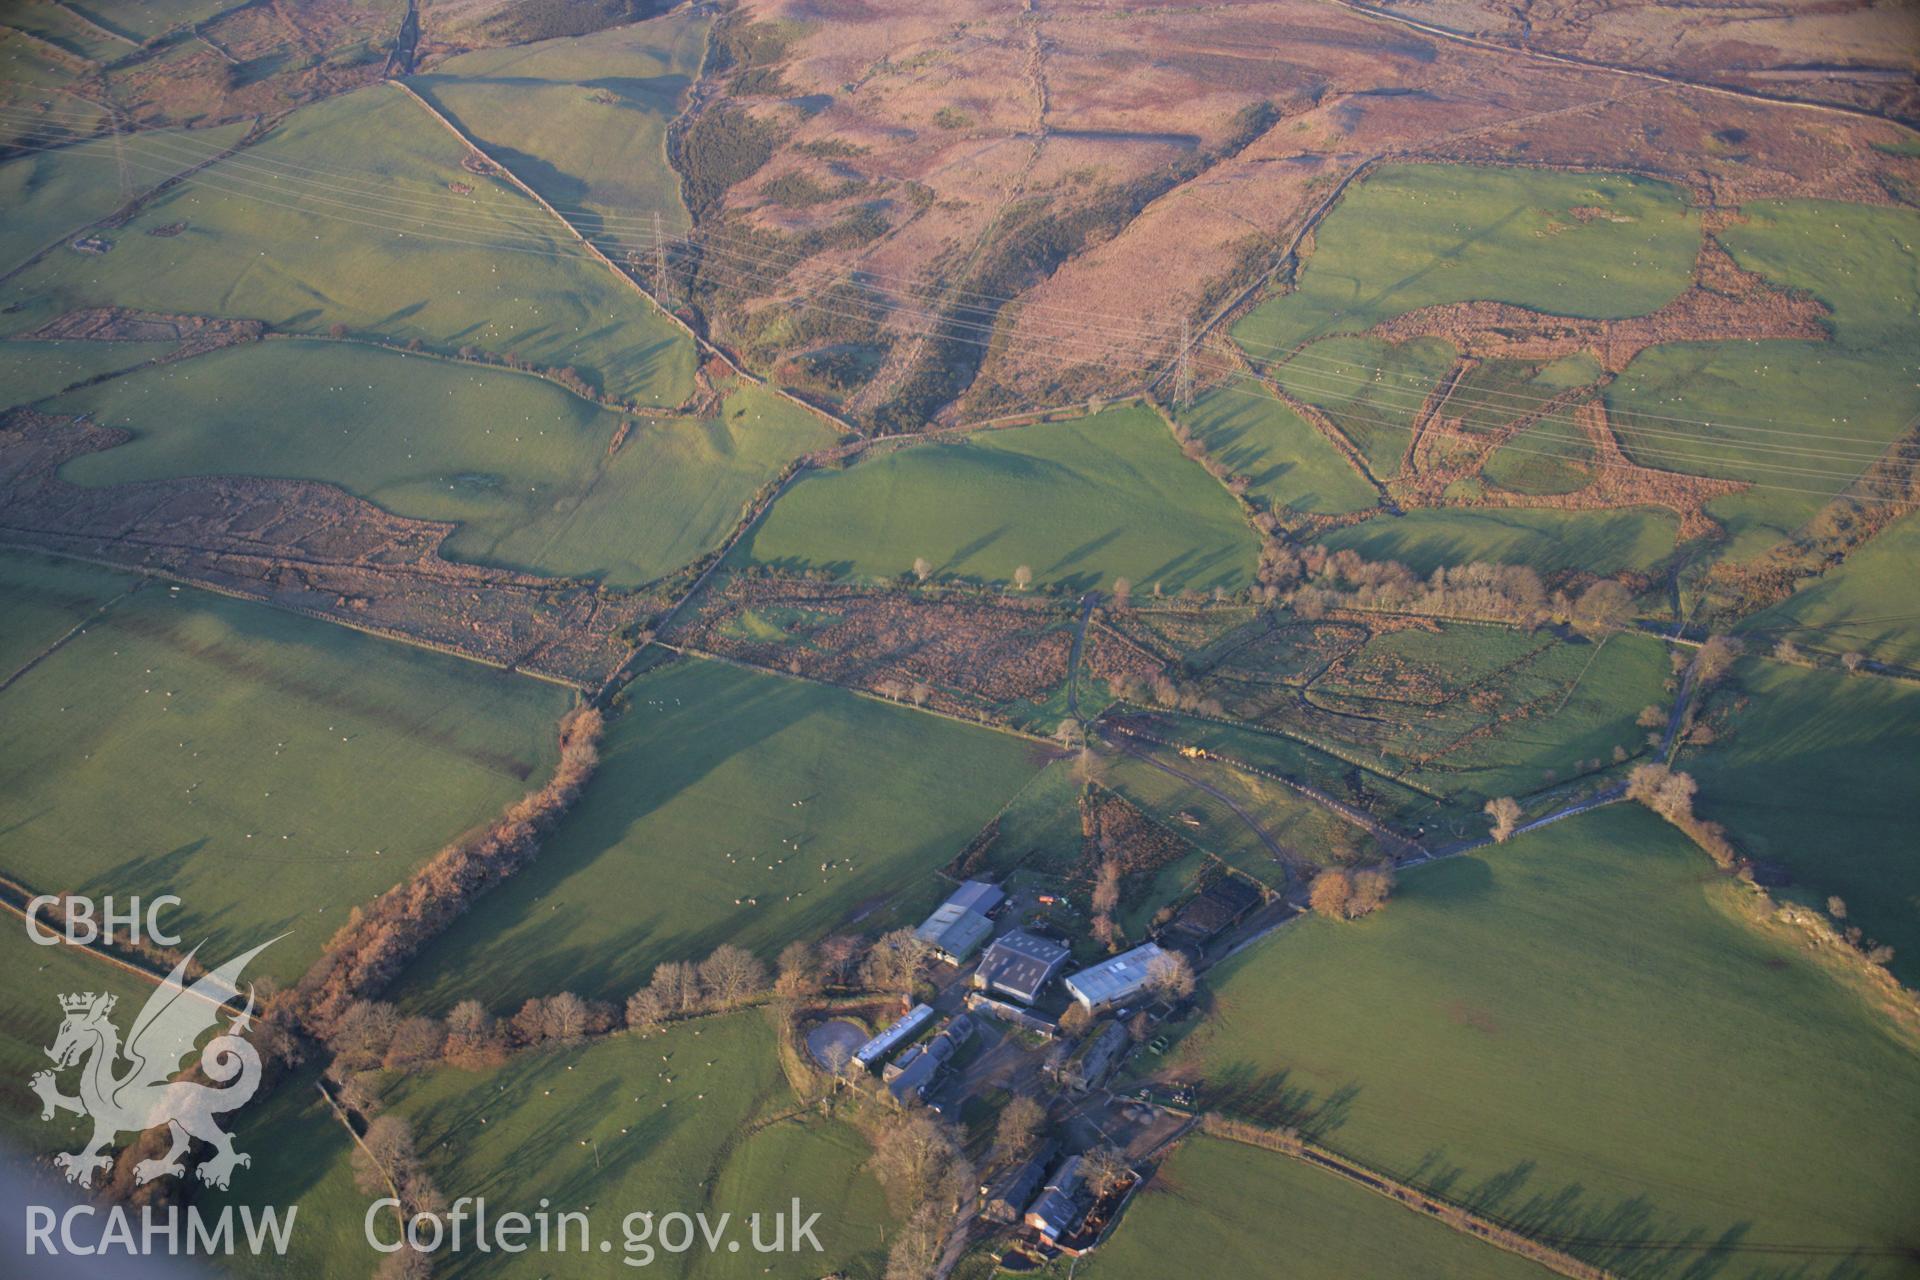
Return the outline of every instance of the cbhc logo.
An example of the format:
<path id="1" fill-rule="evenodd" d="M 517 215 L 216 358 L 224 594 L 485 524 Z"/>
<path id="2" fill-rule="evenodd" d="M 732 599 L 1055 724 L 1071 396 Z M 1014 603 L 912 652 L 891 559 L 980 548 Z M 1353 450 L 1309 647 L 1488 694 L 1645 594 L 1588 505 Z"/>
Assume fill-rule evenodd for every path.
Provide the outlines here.
<path id="1" fill-rule="evenodd" d="M 32 898 L 26 906 L 26 925 L 30 938 L 38 945 L 113 943 L 118 939 L 135 946 L 145 941 L 160 946 L 178 946 L 181 938 L 163 932 L 157 920 L 162 907 L 177 907 L 181 900 L 170 894 L 143 901 L 138 895 L 131 898 L 124 907 L 117 907 L 114 896 L 103 897 L 97 905 L 90 897 L 41 895 Z M 43 925 L 41 911 L 48 906 L 59 908 Z"/>

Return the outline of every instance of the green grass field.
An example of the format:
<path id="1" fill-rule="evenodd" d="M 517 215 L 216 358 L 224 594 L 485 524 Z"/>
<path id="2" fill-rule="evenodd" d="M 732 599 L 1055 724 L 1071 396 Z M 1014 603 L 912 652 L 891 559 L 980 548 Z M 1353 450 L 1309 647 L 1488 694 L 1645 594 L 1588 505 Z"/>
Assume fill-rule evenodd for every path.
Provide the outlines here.
<path id="1" fill-rule="evenodd" d="M 9 215 L 0 224 L 0 269 L 9 268 L 51 243 L 114 211 L 123 203 L 113 142 L 101 139 L 19 156 L 0 165 L 0 204 Z M 138 190 L 145 190 L 198 157 L 228 146 L 244 133 L 245 125 L 229 125 L 191 132 L 159 131 L 127 144 L 131 174 Z M 62 247 L 52 256 L 66 268 L 98 267 L 99 262 Z M 106 233 L 119 251 L 126 229 Z"/>
<path id="2" fill-rule="evenodd" d="M 378 1263 L 378 1256 L 364 1243 L 363 1224 L 376 1195 L 359 1190 L 352 1167 L 352 1140 L 343 1123 L 315 1088 L 319 1069 L 310 1065 L 281 1077 L 270 1092 L 233 1118 L 236 1146 L 250 1155 L 253 1162 L 236 1176 L 228 1192 L 196 1187 L 195 1201 L 213 1215 L 228 1205 L 253 1210 L 299 1208 L 286 1256 L 238 1252 L 225 1263 L 230 1274 L 271 1277 L 295 1274 L 320 1280 L 363 1280 Z M 390 1211 L 376 1221 L 389 1239 L 397 1221 Z"/>
<path id="3" fill-rule="evenodd" d="M 283 981 L 300 975 L 351 908 L 395 883 L 447 841 L 535 786 L 554 759 L 554 724 L 571 697 L 564 689 L 248 603 L 153 584 L 119 602 L 0 693 L 0 871 L 38 891 L 180 896 L 172 923 L 188 947 L 204 942 L 207 955 L 222 956 L 290 930 L 257 964 Z M 10 655 L 59 636 L 76 609 L 117 593 L 124 578 L 81 567 L 53 571 L 31 562 L 0 577 L 0 632 Z"/>
<path id="4" fill-rule="evenodd" d="M 7 680 L 100 609 L 120 597 L 141 580 L 133 574 L 23 553 L 0 555 L 0 596 L 8 605 L 4 626 L 0 628 L 0 680 Z"/>
<path id="5" fill-rule="evenodd" d="M 1321 409 L 1358 450 L 1375 476 L 1386 479 L 1398 475 L 1410 438 L 1413 423 L 1430 391 L 1438 385 L 1455 360 L 1451 346 L 1436 339 L 1418 339 L 1397 345 L 1366 337 L 1334 337 L 1314 344 L 1311 350 L 1277 370 L 1274 377 L 1288 393 Z"/>
<path id="6" fill-rule="evenodd" d="M 1739 264 L 1779 286 L 1808 291 L 1830 309 L 1831 343 L 1787 342 L 1667 344 L 1644 351 L 1606 393 L 1623 446 L 1638 460 L 1663 468 L 1748 479 L 1761 488 L 1711 507 L 1734 537 L 1720 555 L 1731 561 L 1759 552 L 1800 526 L 1828 495 L 1845 488 L 1920 412 L 1920 217 L 1912 211 L 1824 201 L 1776 201 L 1745 206 L 1742 220 L 1718 235 Z"/>
<path id="7" fill-rule="evenodd" d="M 40 1120 L 41 1102 L 27 1084 L 33 1072 L 53 1067 L 43 1050 L 53 1044 L 63 1018 L 59 997 L 85 991 L 110 993 L 119 998 L 116 1019 L 125 1026 L 155 988 L 137 976 L 66 944 L 40 946 L 30 941 L 20 918 L 8 912 L 0 921 L 0 965 L 9 977 L 0 987 L 0 1147 L 35 1156 L 80 1149 L 92 1130 L 88 1119 L 63 1111 L 49 1121 Z M 63 1092 L 73 1093 L 73 1074 L 62 1077 Z"/>
<path id="8" fill-rule="evenodd" d="M 201 21 L 232 7 L 231 0 L 93 0 L 73 0 L 69 7 L 97 25 L 139 41 L 145 41 L 178 27 Z M 128 52 L 123 45 L 119 52 Z"/>
<path id="9" fill-rule="evenodd" d="M 449 1268 L 450 1275 L 632 1275 L 622 1260 L 622 1218 L 629 1212 L 731 1212 L 745 1241 L 748 1214 L 785 1211 L 794 1195 L 822 1215 L 817 1231 L 826 1253 L 763 1258 L 744 1243 L 740 1254 L 660 1254 L 646 1271 L 706 1277 L 758 1275 L 772 1261 L 777 1275 L 810 1275 L 848 1265 L 864 1276 L 878 1272 L 887 1220 L 881 1189 L 861 1168 L 867 1156 L 863 1139 L 843 1125 L 816 1119 L 778 1121 L 749 1135 L 748 1126 L 789 1110 L 794 1101 L 776 1059 L 771 1028 L 757 1010 L 688 1024 L 651 1037 L 621 1035 L 584 1046 L 521 1054 L 499 1070 L 478 1074 L 446 1069 L 396 1083 L 391 1108 L 412 1122 L 429 1171 L 447 1196 L 484 1195 L 496 1211 L 534 1211 L 544 1196 L 556 1212 L 592 1205 L 595 1231 L 614 1240 L 612 1255 L 559 1259 L 528 1254 L 517 1260 Z"/>
<path id="10" fill-rule="evenodd" d="M 1920 979 L 1920 864 L 1912 838 L 1920 813 L 1920 690 L 1908 682 L 1797 668 L 1751 658 L 1737 669 L 1741 687 L 1750 700 L 1733 717 L 1725 740 L 1688 755 L 1684 765 L 1700 782 L 1699 812 L 1726 825 L 1743 852 L 1788 866 L 1797 877 L 1797 895 L 1823 905 L 1829 893 L 1845 898 L 1849 922 L 1895 948 L 1894 971 L 1910 984 Z"/>
<path id="11" fill-rule="evenodd" d="M 1250 877 L 1281 891 L 1288 886 L 1288 869 L 1246 821 L 1220 798 L 1131 756 L 1119 755 L 1105 762 L 1100 777 L 1105 784 L 1176 833 Z M 1154 753 L 1169 764 L 1228 797 L 1286 852 L 1289 863 L 1297 867 L 1321 865 L 1372 853 L 1370 836 L 1278 783 L 1215 763 L 1180 759 L 1169 752 Z M 1197 826 L 1181 820 L 1183 812 L 1197 819 Z"/>
<path id="12" fill-rule="evenodd" d="M 438 1011 L 469 995 L 502 1009 L 526 996 L 570 987 L 584 995 L 624 999 L 664 960 L 698 959 L 724 941 L 748 947 L 770 959 L 791 938 L 818 938 L 858 920 L 869 931 L 896 917 L 913 923 L 942 896 L 934 871 L 948 862 L 1038 767 L 1032 745 L 1009 736 L 894 707 L 832 687 L 767 676 L 716 661 L 684 660 L 647 674 L 630 686 L 630 706 L 609 729 L 599 773 L 537 862 L 483 900 L 424 953 L 408 977 L 408 1001 Z"/>
<path id="13" fill-rule="evenodd" d="M 1213 456 L 1234 472 L 1250 477 L 1249 494 L 1273 504 L 1315 514 L 1341 514 L 1376 506 L 1378 494 L 1321 435 L 1278 400 L 1247 384 L 1233 383 L 1202 396 L 1180 417 Z"/>
<path id="14" fill-rule="evenodd" d="M 24 341 L 0 339 L 0 408 L 30 404 L 92 378 L 127 371 L 175 349 L 176 343 L 154 342 Z"/>
<path id="15" fill-rule="evenodd" d="M 1699 223 L 1678 187 L 1638 177 L 1447 165 L 1385 166 L 1349 190 L 1316 232 L 1313 252 L 1303 262 L 1296 290 L 1261 304 L 1232 330 L 1256 359 L 1274 358 L 1302 341 L 1334 333 L 1355 333 L 1410 309 L 1451 302 L 1489 299 L 1562 315 L 1598 318 L 1631 316 L 1653 311 L 1684 289 L 1699 246 Z"/>
<path id="16" fill-rule="evenodd" d="M 1189 1253 L 1204 1240 L 1208 1269 L 1229 1277 L 1274 1274 L 1276 1265 L 1289 1280 L 1349 1280 L 1353 1277 L 1419 1277 L 1423 1280 L 1525 1280 L 1550 1274 L 1537 1265 L 1484 1244 L 1329 1174 L 1282 1155 L 1198 1134 L 1183 1141 L 1131 1205 L 1118 1232 L 1078 1270 L 1091 1280 L 1157 1280 L 1167 1274 L 1167 1259 Z"/>
<path id="17" fill-rule="evenodd" d="M 72 11 L 51 3 L 25 3 L 9 6 L 6 16 L 7 25 L 30 34 L 78 57 L 97 62 L 108 62 L 130 51 L 130 45 L 91 28 Z"/>
<path id="18" fill-rule="evenodd" d="M 1920 595 L 1913 570 L 1920 561 L 1920 517 L 1910 513 L 1895 521 L 1834 568 L 1781 603 L 1742 620 L 1741 628 L 1769 641 L 1785 636 L 1804 648 L 1838 655 L 1857 650 L 1876 660 L 1920 668 Z"/>
<path id="19" fill-rule="evenodd" d="M 391 86 L 378 85 L 299 109 L 264 140 L 150 203 L 114 236 L 115 248 L 105 256 L 57 253 L 7 284 L 0 296 L 37 316 L 72 307 L 113 303 L 146 310 L 251 317 L 297 332 L 326 332 L 332 324 L 402 342 L 417 339 L 445 352 L 467 345 L 548 367 L 571 366 L 608 396 L 657 405 L 681 404 L 692 390 L 693 344 L 637 292 L 621 284 L 531 200 L 499 178 L 481 176 L 460 167 L 465 148 L 417 104 Z M 157 239 L 145 231 L 185 221 L 181 234 Z"/>
<path id="20" fill-rule="evenodd" d="M 68 92 L 82 69 L 43 47 L 22 31 L 0 31 L 0 144 L 37 146 L 90 133 L 107 119 L 107 113 L 97 105 Z"/>
<path id="21" fill-rule="evenodd" d="M 1783 1263 L 1766 1245 L 1811 1249 L 1821 1274 L 1906 1275 L 1913 1245 L 1910 1188 L 1920 1173 L 1920 1061 L 1856 996 L 1793 946 L 1757 931 L 1739 916 L 1741 894 L 1680 836 L 1643 810 L 1621 807 L 1566 821 L 1487 853 L 1408 871 L 1384 913 L 1355 925 L 1304 918 L 1211 975 L 1216 1012 L 1176 1053 L 1207 1082 L 1209 1105 L 1298 1122 L 1337 1150 L 1539 1233 L 1606 1240 L 1574 1250 L 1625 1275 L 1775 1276 Z M 1635 1247 L 1653 1241 L 1683 1243 L 1672 1249 Z"/>
<path id="22" fill-rule="evenodd" d="M 1330 755 L 1294 739 L 1246 725 L 1228 723 L 1158 711 L 1149 719 L 1149 730 L 1169 741 L 1199 746 L 1240 763 L 1296 779 L 1410 832 L 1439 810 L 1439 802 L 1380 773 L 1361 770 L 1346 759 Z M 1375 762 L 1374 769 L 1388 768 L 1387 762 Z"/>
<path id="23" fill-rule="evenodd" d="M 782 1119 L 797 1103 L 778 1067 L 772 1029 L 758 1010 L 690 1022 L 653 1036 L 615 1035 L 580 1045 L 524 1052 L 484 1072 L 441 1067 L 413 1077 L 384 1077 L 385 1108 L 410 1122 L 426 1170 L 449 1204 L 462 1196 L 485 1197 L 488 1214 L 589 1211 L 594 1237 L 612 1241 L 610 1252 L 552 1253 L 443 1255 L 435 1273 L 452 1276 L 631 1275 L 730 1277 L 815 1274 L 837 1268 L 853 1278 L 878 1276 L 892 1223 L 880 1187 L 865 1167 L 870 1152 L 864 1138 L 847 1124 L 809 1114 Z M 214 1204 L 300 1205 L 293 1258 L 303 1276 L 367 1276 L 380 1258 L 363 1238 L 363 1219 L 375 1196 L 355 1188 L 347 1135 L 303 1074 L 286 1079 L 245 1128 L 277 1139 L 253 1144 L 254 1164 L 226 1196 L 209 1195 Z M 658 1252 L 647 1266 L 637 1248 L 626 1263 L 625 1218 L 643 1212 L 730 1215 L 740 1252 Z M 766 1215 L 762 1239 L 772 1240 L 771 1217 L 798 1196 L 807 1213 L 818 1212 L 821 1253 L 762 1255 L 752 1249 L 750 1214 Z M 240 1269 L 246 1274 L 285 1275 L 286 1260 L 266 1258 Z M 395 1239 L 396 1223 L 389 1213 L 374 1224 L 381 1240 Z"/>
<path id="24" fill-rule="evenodd" d="M 1423 576 L 1438 568 L 1476 561 L 1531 565 L 1544 574 L 1580 568 L 1604 575 L 1653 566 L 1673 549 L 1678 524 L 1666 511 L 1648 508 L 1593 512 L 1540 509 L 1417 509 L 1398 517 L 1378 518 L 1331 531 L 1320 542 L 1331 549 L 1351 548 L 1370 559 L 1398 560 Z"/>
<path id="25" fill-rule="evenodd" d="M 813 416 L 755 387 L 730 396 L 718 419 L 640 419 L 610 457 L 622 419 L 537 378 L 352 344 L 292 339 L 253 344 L 100 384 L 54 402 L 52 407 L 137 433 L 127 445 L 76 460 L 63 473 L 77 483 L 100 485 L 212 473 L 304 478 L 334 483 L 399 514 L 460 524 L 445 548 L 455 558 L 604 581 L 625 588 L 664 575 L 713 548 L 735 526 L 745 502 L 797 453 L 831 442 L 831 434 Z"/>
<path id="26" fill-rule="evenodd" d="M 1184 459 L 1163 422 L 1149 409 L 1125 406 L 1073 421 L 975 433 L 963 442 L 918 445 L 899 449 L 839 471 L 810 474 L 785 495 L 744 546 L 753 561 L 788 568 L 826 568 L 845 576 L 885 578 L 908 572 L 918 556 L 930 561 L 935 575 L 1007 583 L 1019 565 L 1031 567 L 1037 585 L 1055 584 L 1075 590 L 1110 587 L 1116 577 L 1127 577 L 1142 595 L 1157 581 L 1167 590 L 1244 586 L 1256 564 L 1257 542 L 1232 499 L 1202 468 Z"/>
<path id="27" fill-rule="evenodd" d="M 651 216 L 657 212 L 667 235 L 683 234 L 689 221 L 665 152 L 665 131 L 699 69 L 709 23 L 705 16 L 671 15 L 635 25 L 618 27 L 583 37 L 472 52 L 442 62 L 409 82 L 597 241 L 651 250 Z"/>

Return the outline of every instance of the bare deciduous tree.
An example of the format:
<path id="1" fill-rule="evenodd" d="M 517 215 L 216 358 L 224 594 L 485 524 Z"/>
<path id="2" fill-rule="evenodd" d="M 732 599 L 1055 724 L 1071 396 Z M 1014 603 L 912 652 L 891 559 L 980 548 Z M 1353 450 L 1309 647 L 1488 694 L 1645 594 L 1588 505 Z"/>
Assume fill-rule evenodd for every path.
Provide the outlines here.
<path id="1" fill-rule="evenodd" d="M 1104 1145 L 1088 1151 L 1082 1157 L 1081 1172 L 1089 1189 L 1096 1198 L 1103 1198 L 1132 1176 L 1132 1171 L 1123 1154 L 1112 1145 Z"/>
<path id="2" fill-rule="evenodd" d="M 395 1028 L 383 1060 L 383 1064 L 387 1069 L 413 1073 L 438 1060 L 447 1042 L 447 1033 L 438 1021 L 430 1017 L 413 1016 L 401 1020 Z"/>
<path id="3" fill-rule="evenodd" d="M 1185 955 L 1178 952 L 1162 952 L 1151 960 L 1148 967 L 1148 980 L 1153 989 L 1164 998 L 1176 1002 L 1190 996 L 1195 989 L 1196 982 L 1191 963 Z"/>
<path id="4" fill-rule="evenodd" d="M 1007 1161 L 1023 1159 L 1034 1150 L 1046 1120 L 1046 1108 L 1030 1095 L 1016 1094 L 1002 1110 L 997 1122 L 993 1149 L 996 1158 Z"/>
<path id="5" fill-rule="evenodd" d="M 1391 866 L 1383 864 L 1358 871 L 1354 874 L 1352 893 L 1346 909 L 1348 918 L 1355 919 L 1383 908 L 1397 882 Z"/>
<path id="6" fill-rule="evenodd" d="M 1352 895 L 1353 883 L 1351 874 L 1344 869 L 1334 868 L 1321 871 L 1314 879 L 1310 889 L 1309 898 L 1312 909 L 1318 914 L 1333 919 L 1345 919 L 1348 902 Z"/>
<path id="7" fill-rule="evenodd" d="M 699 974 L 702 985 L 712 1003 L 723 1008 L 734 1006 L 764 990 L 766 986 L 766 968 L 752 953 L 732 944 L 722 944 L 700 965 Z"/>
<path id="8" fill-rule="evenodd" d="M 777 963 L 778 976 L 775 988 L 779 995 L 790 998 L 802 997 L 816 993 L 821 987 L 820 965 L 814 950 L 807 942 L 797 940 L 788 944 L 780 953 Z"/>
<path id="9" fill-rule="evenodd" d="M 1492 820 L 1491 837 L 1497 843 L 1504 843 L 1514 832 L 1522 815 L 1521 807 L 1513 797 L 1498 797 L 1487 802 L 1483 810 Z"/>

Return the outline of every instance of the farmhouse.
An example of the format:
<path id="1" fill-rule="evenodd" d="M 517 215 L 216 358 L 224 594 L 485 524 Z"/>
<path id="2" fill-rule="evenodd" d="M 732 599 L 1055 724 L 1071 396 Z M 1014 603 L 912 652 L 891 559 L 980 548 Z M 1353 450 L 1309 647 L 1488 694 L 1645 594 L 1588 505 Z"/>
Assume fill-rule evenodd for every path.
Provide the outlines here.
<path id="1" fill-rule="evenodd" d="M 1129 999 L 1145 990 L 1150 984 L 1152 963 L 1166 953 L 1157 945 L 1149 942 L 1070 976 L 1065 980 L 1067 989 L 1084 1008 L 1097 1012 Z"/>
<path id="2" fill-rule="evenodd" d="M 1078 1092 L 1087 1092 L 1098 1087 L 1118 1064 L 1130 1042 L 1130 1038 L 1124 1026 L 1110 1020 L 1099 1033 L 1083 1040 L 1060 1066 L 1056 1074 L 1061 1083 Z"/>
<path id="3" fill-rule="evenodd" d="M 1077 1196 L 1082 1180 L 1080 1155 L 1072 1155 L 1063 1160 L 1047 1180 L 1042 1194 L 1027 1211 L 1024 1221 L 1050 1242 L 1071 1232 L 1079 1214 Z"/>
<path id="4" fill-rule="evenodd" d="M 986 952 L 973 978 L 974 986 L 1004 994 L 1027 1004 L 1032 1004 L 1066 964 L 1071 951 L 1066 945 L 1016 928 L 996 939 Z"/>
<path id="5" fill-rule="evenodd" d="M 924 1044 L 913 1047 L 885 1069 L 883 1078 L 897 1102 L 904 1104 L 921 1100 L 962 1046 L 972 1037 L 973 1021 L 965 1015 L 958 1015 L 938 1034 Z"/>
<path id="6" fill-rule="evenodd" d="M 934 1010 L 926 1004 L 917 1004 L 911 1010 L 864 1044 L 853 1055 L 854 1061 L 870 1070 L 890 1053 L 910 1039 L 932 1019 Z"/>
<path id="7" fill-rule="evenodd" d="M 1238 923 L 1261 902 L 1261 896 L 1257 890 L 1236 876 L 1224 876 L 1183 907 L 1165 931 L 1171 943 L 1184 946 L 1202 947 Z"/>
<path id="8" fill-rule="evenodd" d="M 999 887 L 980 881 L 970 880 L 963 883 L 916 931 L 916 936 L 930 945 L 943 960 L 956 966 L 965 962 L 993 932 L 989 916 L 1005 898 Z"/>
<path id="9" fill-rule="evenodd" d="M 1044 1178 L 1058 1144 L 1048 1139 L 1031 1158 L 1009 1170 L 993 1183 L 983 1185 L 981 1215 L 990 1221 L 1009 1224 L 1019 1221 L 1028 1205 L 1034 1201 L 1042 1189 Z"/>

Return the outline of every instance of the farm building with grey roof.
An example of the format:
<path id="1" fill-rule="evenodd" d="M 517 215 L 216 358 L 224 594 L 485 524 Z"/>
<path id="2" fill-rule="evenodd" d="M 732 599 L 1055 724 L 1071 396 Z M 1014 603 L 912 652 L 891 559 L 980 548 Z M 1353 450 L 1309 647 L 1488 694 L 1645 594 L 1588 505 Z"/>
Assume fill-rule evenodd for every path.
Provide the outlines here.
<path id="1" fill-rule="evenodd" d="M 1145 990 L 1150 984 L 1152 963 L 1166 953 L 1157 945 L 1150 942 L 1069 976 L 1066 980 L 1066 988 L 1082 1006 L 1094 1012 L 1127 1000 Z"/>
<path id="2" fill-rule="evenodd" d="M 1066 945 L 1016 928 L 994 940 L 983 957 L 973 979 L 975 986 L 1003 993 L 1030 1005 L 1065 966 L 1071 951 Z"/>
<path id="3" fill-rule="evenodd" d="M 946 962 L 959 966 L 972 956 L 991 934 L 993 927 L 988 915 L 1005 899 L 999 887 L 985 882 L 969 880 L 956 889 L 915 932 L 917 937 L 928 944 Z"/>

